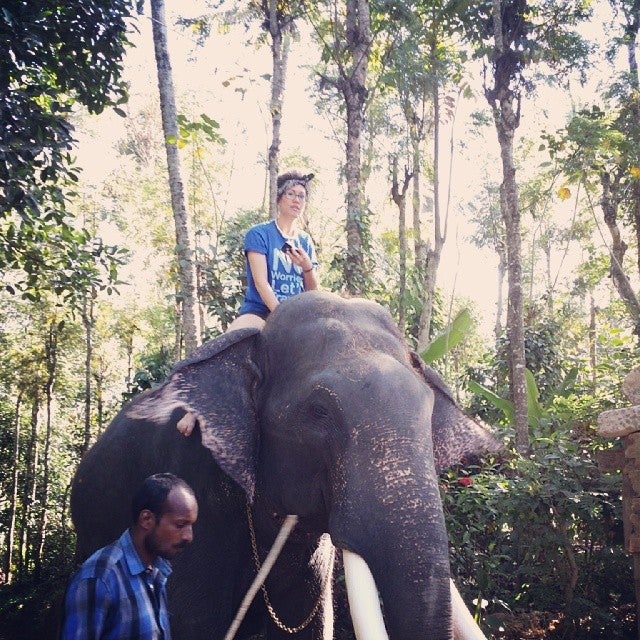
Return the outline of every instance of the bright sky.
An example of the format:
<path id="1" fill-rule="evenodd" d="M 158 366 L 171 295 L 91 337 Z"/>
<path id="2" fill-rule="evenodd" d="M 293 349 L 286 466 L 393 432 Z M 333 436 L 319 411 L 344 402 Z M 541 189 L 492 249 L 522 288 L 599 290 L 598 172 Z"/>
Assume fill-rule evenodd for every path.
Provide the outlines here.
<path id="1" fill-rule="evenodd" d="M 221 124 L 221 132 L 228 142 L 224 160 L 233 161 L 234 171 L 228 178 L 228 211 L 259 205 L 262 199 L 265 171 L 262 162 L 270 141 L 268 106 L 268 81 L 259 77 L 272 71 L 269 46 L 257 48 L 246 45 L 246 37 L 241 29 L 234 29 L 227 35 L 213 33 L 205 49 L 195 50 L 195 38 L 172 25 L 176 14 L 197 13 L 198 1 L 184 1 L 177 6 L 168 2 L 169 48 L 178 97 L 189 91 L 203 106 L 202 110 Z M 479 94 L 475 101 L 462 103 L 454 126 L 456 147 L 451 174 L 449 168 L 450 128 L 442 133 L 441 192 L 446 197 L 448 182 L 451 175 L 452 203 L 448 236 L 439 273 L 439 284 L 447 295 L 463 296 L 475 302 L 482 311 L 482 332 L 488 335 L 494 322 L 494 307 L 497 294 L 497 258 L 491 250 L 477 250 L 466 239 L 472 231 L 456 204 L 469 200 L 488 174 L 497 182 L 500 178 L 500 165 L 495 130 L 488 128 L 484 140 L 465 135 L 470 130 L 469 117 L 472 111 L 486 108 L 484 98 Z M 319 170 L 313 204 L 321 210 L 316 215 L 324 216 L 341 229 L 344 224 L 344 186 L 338 178 L 337 167 L 344 157 L 344 150 L 331 139 L 331 122 L 315 113 L 313 91 L 306 66 L 315 63 L 317 52 L 303 42 L 294 44 L 291 50 L 283 119 L 282 155 L 297 151 L 312 157 Z M 121 119 L 113 114 L 104 114 L 92 120 L 93 136 L 82 136 L 78 160 L 88 178 L 98 181 L 116 167 L 117 159 L 113 145 L 123 132 Z M 149 97 L 158 95 L 150 23 L 150 11 L 146 8 L 146 15 L 140 19 L 140 33 L 131 36 L 136 45 L 126 60 L 126 73 L 131 82 L 131 108 L 141 107 Z M 531 103 L 525 103 L 519 135 L 561 126 L 570 104 L 569 96 L 554 92 L 542 97 L 542 109 L 533 109 Z M 381 226 L 395 227 L 395 209 L 389 205 L 387 180 L 378 178 L 367 188 Z M 459 150 L 460 141 L 465 143 L 464 151 Z M 429 228 L 425 219 L 423 229 Z"/>

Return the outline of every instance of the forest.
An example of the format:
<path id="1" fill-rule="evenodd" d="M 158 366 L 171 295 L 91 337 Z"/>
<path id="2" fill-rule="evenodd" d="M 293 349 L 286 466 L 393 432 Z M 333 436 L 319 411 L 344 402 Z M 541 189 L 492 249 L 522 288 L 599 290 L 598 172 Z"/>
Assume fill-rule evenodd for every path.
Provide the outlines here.
<path id="1" fill-rule="evenodd" d="M 623 510 L 624 441 L 598 434 L 599 415 L 634 404 L 622 388 L 640 356 L 640 79 L 637 60 L 640 7 L 639 0 L 216 0 L 135 0 L 2 0 L 0 15 L 0 462 L 0 640 L 52 637 L 57 607 L 74 563 L 75 536 L 69 510 L 70 487 L 78 463 L 126 401 L 163 381 L 176 363 L 225 330 L 241 305 L 245 283 L 243 236 L 249 225 L 275 216 L 277 175 L 292 167 L 314 175 L 303 226 L 317 246 L 321 289 L 376 301 L 388 309 L 412 349 L 443 376 L 464 411 L 489 425 L 504 445 L 504 451 L 448 469 L 439 476 L 454 578 L 487 638 L 631 639 L 640 632 L 640 532 L 635 553 L 629 552 L 630 518 Z M 355 637 L 341 607 L 336 608 L 336 639 Z"/>

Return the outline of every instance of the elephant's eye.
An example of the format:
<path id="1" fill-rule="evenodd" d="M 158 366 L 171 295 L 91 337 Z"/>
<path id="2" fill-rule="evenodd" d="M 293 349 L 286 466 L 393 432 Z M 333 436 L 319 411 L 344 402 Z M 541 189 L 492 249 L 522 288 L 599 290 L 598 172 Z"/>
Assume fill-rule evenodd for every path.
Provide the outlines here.
<path id="1" fill-rule="evenodd" d="M 314 419 L 321 420 L 325 420 L 330 418 L 330 411 L 324 406 L 316 402 L 314 402 L 309 405 L 309 412 Z"/>

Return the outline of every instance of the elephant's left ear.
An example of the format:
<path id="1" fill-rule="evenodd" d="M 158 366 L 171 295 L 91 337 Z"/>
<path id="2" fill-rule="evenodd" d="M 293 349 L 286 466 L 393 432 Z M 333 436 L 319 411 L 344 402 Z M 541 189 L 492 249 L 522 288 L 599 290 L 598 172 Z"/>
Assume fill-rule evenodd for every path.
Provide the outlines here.
<path id="1" fill-rule="evenodd" d="M 436 468 L 439 472 L 454 464 L 461 463 L 467 456 L 502 450 L 503 446 L 487 428 L 464 414 L 455 401 L 449 388 L 444 381 L 435 370 L 425 364 L 417 353 L 411 351 L 410 356 L 413 365 L 434 393 L 434 405 L 432 419 L 432 435 Z"/>
<path id="2" fill-rule="evenodd" d="M 252 327 L 226 333 L 200 347 L 189 357 L 176 365 L 167 380 L 163 384 L 135 400 L 126 412 L 129 418 L 142 419 L 161 424 L 167 424 L 175 409 L 179 408 L 190 414 L 199 424 L 203 445 L 209 449 L 219 466 L 244 489 L 251 501 L 255 490 L 256 462 L 258 439 L 258 423 L 253 391 L 260 374 L 254 360 L 261 331 Z M 171 422 L 168 428 L 175 428 L 175 422 Z"/>

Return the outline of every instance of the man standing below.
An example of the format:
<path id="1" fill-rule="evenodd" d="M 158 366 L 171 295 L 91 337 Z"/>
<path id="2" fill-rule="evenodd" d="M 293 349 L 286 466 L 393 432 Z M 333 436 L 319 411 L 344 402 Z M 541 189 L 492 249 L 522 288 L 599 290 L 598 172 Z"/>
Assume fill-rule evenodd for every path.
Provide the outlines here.
<path id="1" fill-rule="evenodd" d="M 72 577 L 66 591 L 61 640 L 171 640 L 166 595 L 166 580 L 172 570 L 168 561 L 182 551 L 193 539 L 193 525 L 197 518 L 198 506 L 192 489 L 181 479 L 169 473 L 162 473 L 147 477 L 132 499 L 132 525 L 113 543 L 97 551 L 89 557 Z"/>

